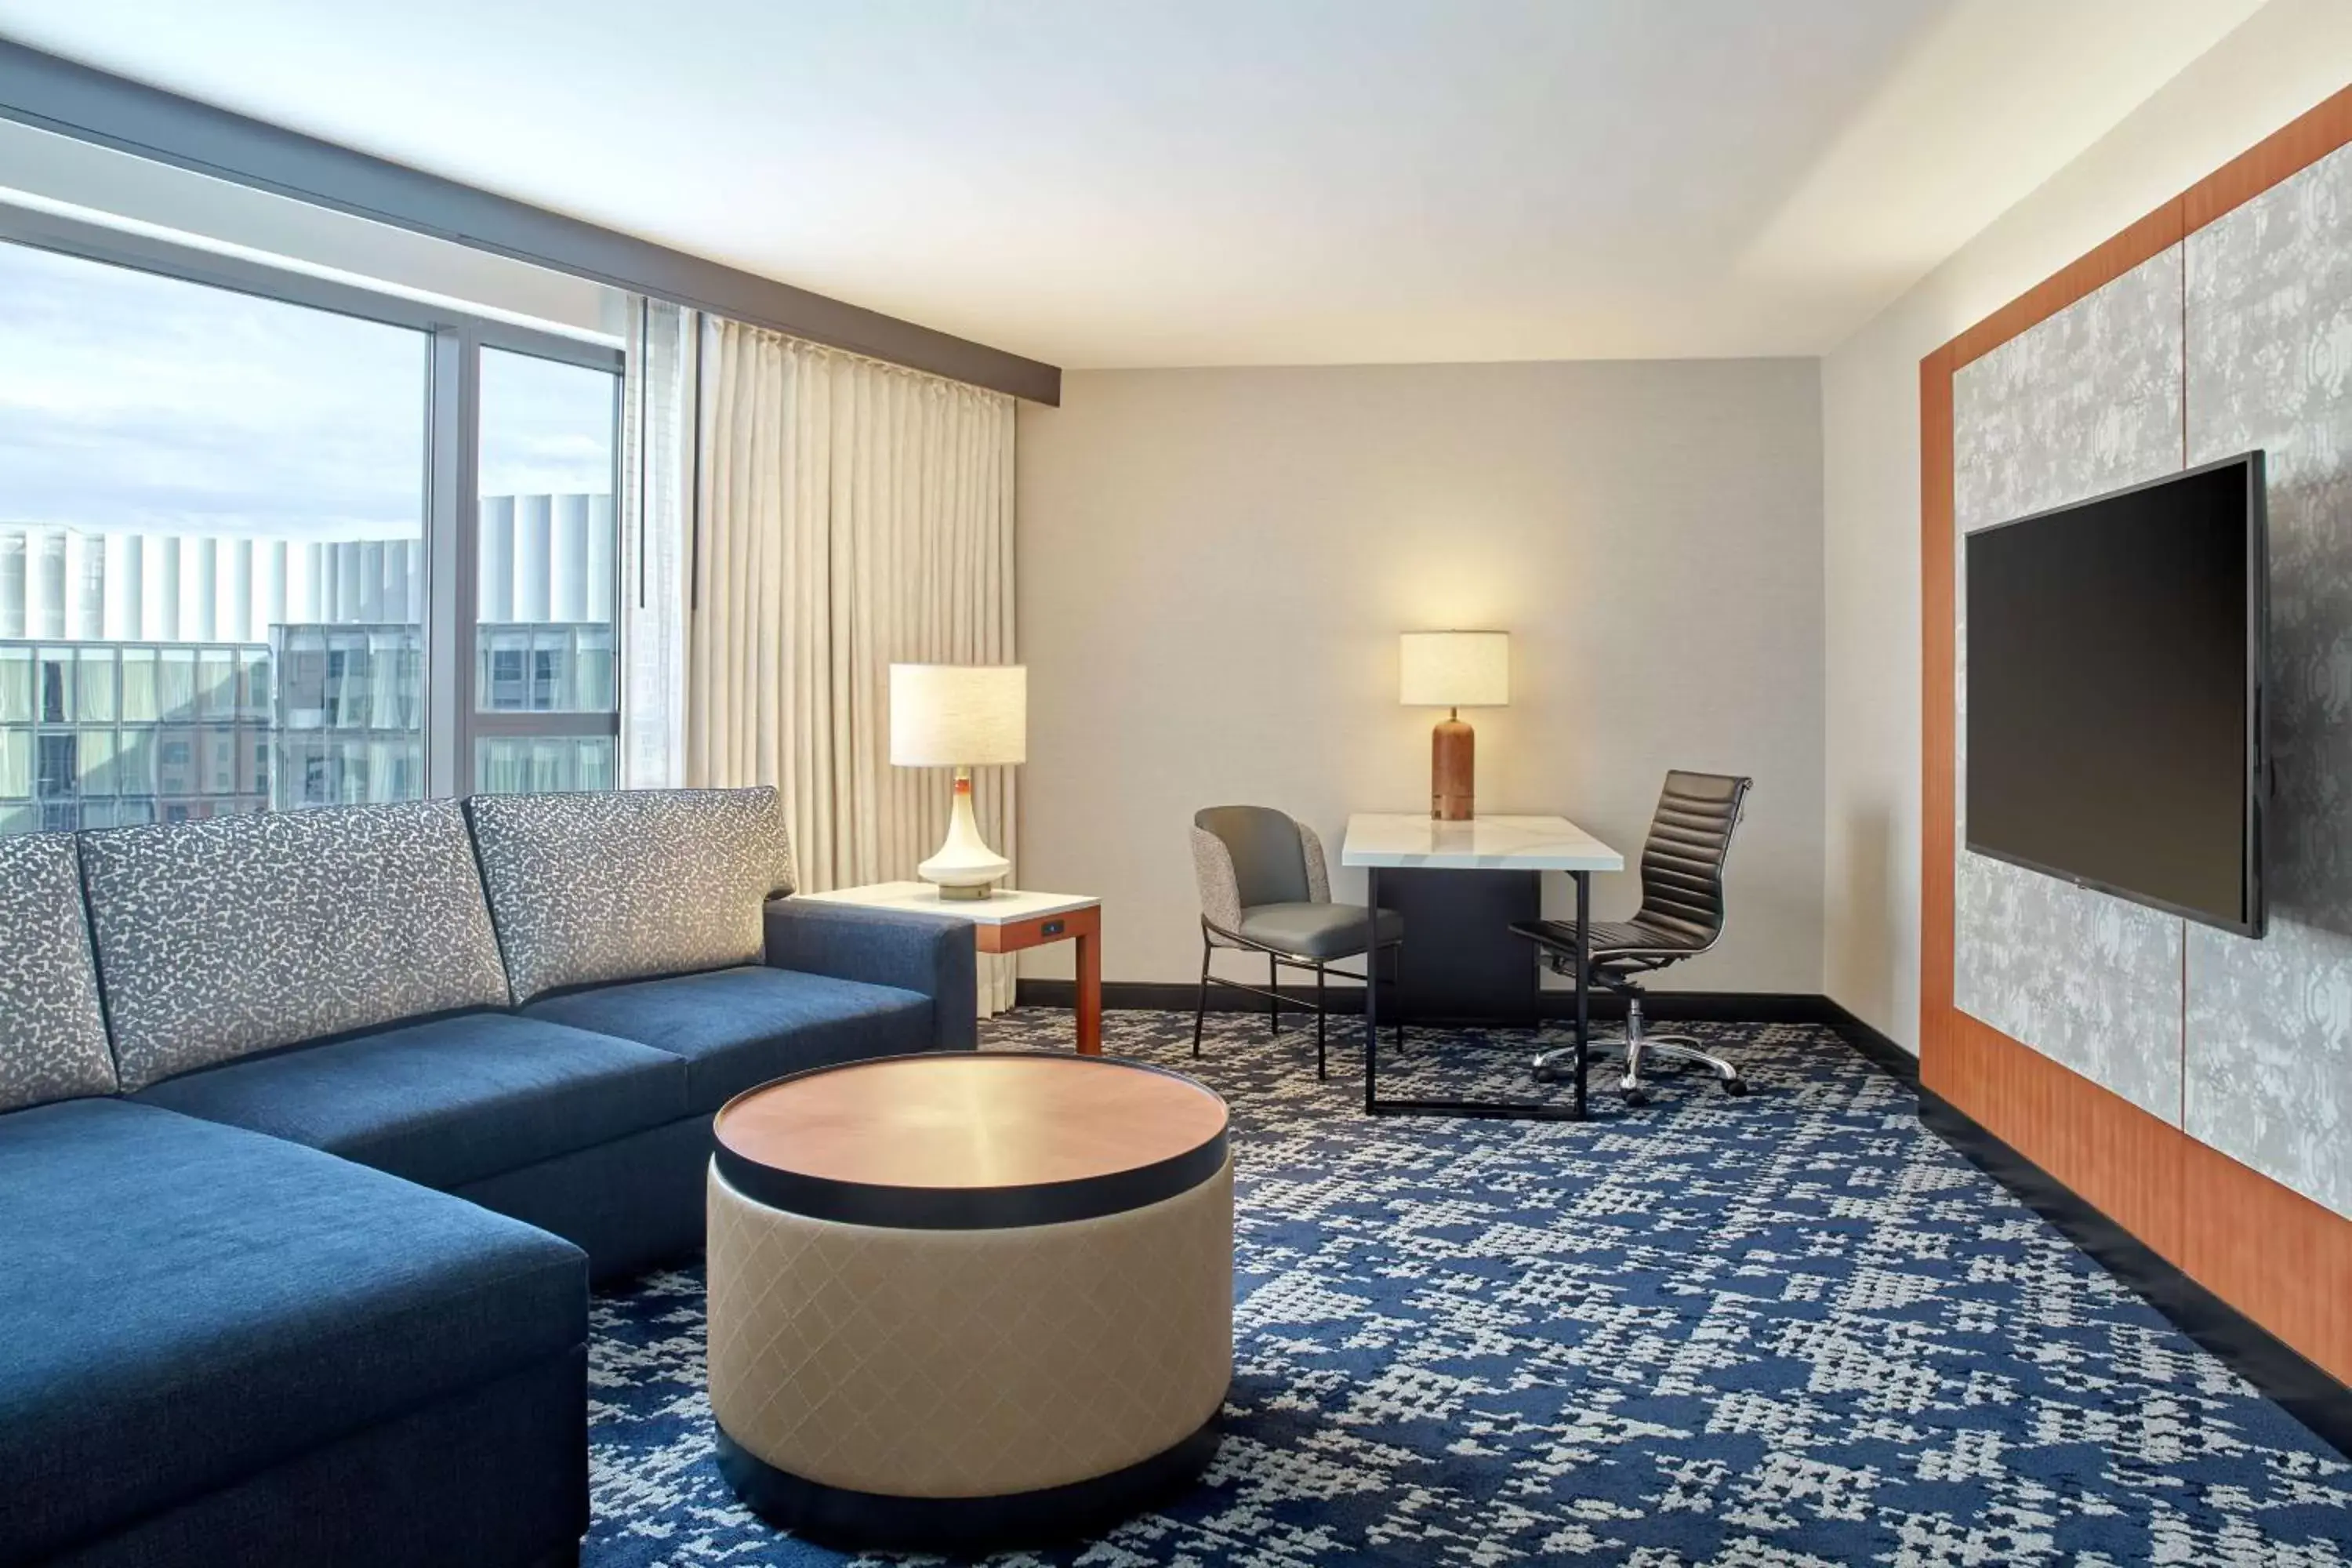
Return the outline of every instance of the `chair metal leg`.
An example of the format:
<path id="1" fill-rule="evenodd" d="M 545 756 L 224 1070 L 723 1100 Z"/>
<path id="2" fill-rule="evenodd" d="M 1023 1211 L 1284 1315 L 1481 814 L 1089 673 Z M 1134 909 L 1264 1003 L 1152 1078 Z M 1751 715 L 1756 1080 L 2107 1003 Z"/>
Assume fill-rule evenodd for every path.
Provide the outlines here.
<path id="1" fill-rule="evenodd" d="M 1643 1063 L 1649 1057 L 1696 1062 L 1708 1068 L 1717 1076 L 1726 1093 L 1736 1096 L 1747 1093 L 1748 1086 L 1733 1062 L 1703 1049 L 1705 1042 L 1687 1035 L 1650 1035 L 1645 1032 L 1641 993 L 1628 995 L 1627 1028 L 1622 1037 L 1590 1041 L 1589 1052 L 1614 1051 L 1625 1056 L 1625 1069 L 1618 1083 L 1627 1104 L 1645 1104 L 1649 1090 L 1642 1076 Z M 1538 1082 L 1556 1082 L 1561 1074 L 1560 1062 L 1567 1059 L 1572 1071 L 1573 1047 L 1562 1047 L 1541 1052 L 1533 1060 L 1532 1072 Z"/>
<path id="2" fill-rule="evenodd" d="M 1403 1049 L 1405 1023 L 1402 1006 L 1402 942 L 1391 947 L 1391 997 L 1396 1016 L 1394 1028 L 1396 1043 L 1400 1050 Z M 1368 974 L 1376 968 L 1376 963 L 1367 963 Z"/>
<path id="3" fill-rule="evenodd" d="M 1280 1013 L 1278 960 L 1270 953 L 1268 959 L 1268 980 L 1270 1028 L 1272 1033 L 1278 1036 L 1280 1028 Z"/>
<path id="4" fill-rule="evenodd" d="M 1202 1046 L 1211 966 L 1213 946 L 1204 939 L 1202 961 L 1196 1008 L 1195 1028 L 1193 1034 L 1192 1054 L 1197 1059 L 1202 1054 Z"/>
<path id="5" fill-rule="evenodd" d="M 1327 967 L 1319 963 L 1315 964 L 1318 1068 L 1318 1080 L 1328 1079 L 1326 982 Z"/>
<path id="6" fill-rule="evenodd" d="M 1726 1092 L 1734 1095 L 1744 1094 L 1748 1088 L 1736 1065 L 1727 1058 L 1705 1049 L 1706 1042 L 1695 1037 L 1681 1035 L 1650 1035 L 1643 1037 L 1643 1047 L 1644 1053 L 1675 1060 L 1687 1061 L 1707 1068 L 1719 1079 Z"/>

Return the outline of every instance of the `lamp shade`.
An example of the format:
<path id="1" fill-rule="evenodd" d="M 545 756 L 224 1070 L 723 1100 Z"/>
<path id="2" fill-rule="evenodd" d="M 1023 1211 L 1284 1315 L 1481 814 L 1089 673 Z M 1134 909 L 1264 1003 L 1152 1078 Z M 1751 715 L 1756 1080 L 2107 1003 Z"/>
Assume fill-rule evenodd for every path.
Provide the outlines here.
<path id="1" fill-rule="evenodd" d="M 1507 705 L 1509 699 L 1509 637 L 1507 632 L 1448 630 L 1401 634 L 1400 703 L 1407 706 L 1463 707 Z"/>
<path id="2" fill-rule="evenodd" d="M 1024 666 L 969 666 L 893 664 L 889 669 L 890 760 L 895 765 L 918 767 L 1002 765 L 1025 762 L 1026 672 Z"/>

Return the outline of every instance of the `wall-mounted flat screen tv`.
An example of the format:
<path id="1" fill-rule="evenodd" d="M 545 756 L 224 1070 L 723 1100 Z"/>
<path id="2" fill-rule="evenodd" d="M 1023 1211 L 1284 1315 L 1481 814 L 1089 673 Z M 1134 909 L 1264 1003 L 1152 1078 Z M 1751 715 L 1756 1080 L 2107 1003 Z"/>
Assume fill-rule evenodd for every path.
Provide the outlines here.
<path id="1" fill-rule="evenodd" d="M 2263 934 L 2263 822 L 2268 799 L 2263 682 L 2269 637 L 2264 458 L 2259 450 L 1969 534 L 1966 542 L 1966 844 L 1969 850 L 2251 937 Z"/>

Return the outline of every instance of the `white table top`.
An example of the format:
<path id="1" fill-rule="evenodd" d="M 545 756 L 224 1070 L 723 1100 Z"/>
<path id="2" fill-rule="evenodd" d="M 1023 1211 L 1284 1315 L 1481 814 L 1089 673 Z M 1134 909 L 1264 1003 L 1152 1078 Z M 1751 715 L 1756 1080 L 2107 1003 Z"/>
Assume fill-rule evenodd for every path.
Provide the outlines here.
<path id="1" fill-rule="evenodd" d="M 1511 870 L 1615 871 L 1623 869 L 1623 856 L 1565 818 L 1555 816 L 1483 816 L 1465 822 L 1443 822 L 1423 814 L 1358 814 L 1349 817 L 1340 859 L 1347 867 Z"/>
<path id="2" fill-rule="evenodd" d="M 807 900 L 952 916 L 980 924 L 999 925 L 1092 907 L 1101 902 L 1096 896 L 994 889 L 986 900 L 942 900 L 935 885 L 908 879 L 796 896 Z"/>

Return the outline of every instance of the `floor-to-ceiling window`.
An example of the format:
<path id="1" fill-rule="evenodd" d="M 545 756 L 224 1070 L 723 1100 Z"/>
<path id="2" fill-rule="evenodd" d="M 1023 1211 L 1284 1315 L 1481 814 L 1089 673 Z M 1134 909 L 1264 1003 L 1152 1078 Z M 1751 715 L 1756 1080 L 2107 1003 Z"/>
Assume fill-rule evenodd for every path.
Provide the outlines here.
<path id="1" fill-rule="evenodd" d="M 0 832 L 98 826 L 485 789 L 604 789 L 614 781 L 616 348 L 36 215 L 0 215 Z"/>
<path id="2" fill-rule="evenodd" d="M 480 353 L 480 532 L 476 619 L 475 788 L 488 793 L 612 787 L 615 772 L 617 698 L 614 484 L 620 379 L 614 371 L 486 347 Z"/>

